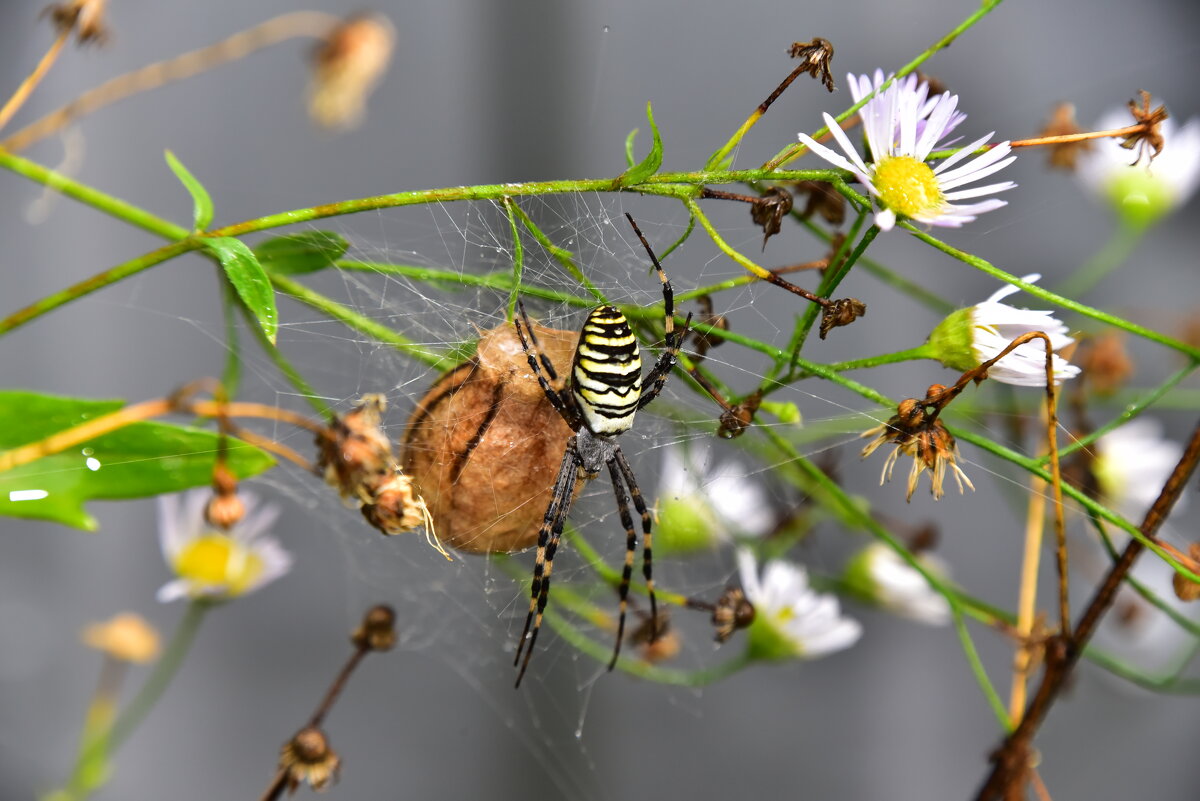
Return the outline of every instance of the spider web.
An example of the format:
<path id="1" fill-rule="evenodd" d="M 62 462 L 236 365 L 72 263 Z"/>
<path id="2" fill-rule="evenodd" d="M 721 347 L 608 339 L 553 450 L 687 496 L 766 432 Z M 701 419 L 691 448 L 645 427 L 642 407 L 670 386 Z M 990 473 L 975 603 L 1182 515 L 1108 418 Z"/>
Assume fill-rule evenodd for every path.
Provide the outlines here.
<path id="1" fill-rule="evenodd" d="M 577 744 L 571 763 L 588 764 L 589 699 L 597 683 L 625 680 L 606 676 L 605 665 L 570 646 L 545 624 L 521 691 L 512 693 L 514 647 L 527 611 L 533 552 L 504 556 L 458 555 L 450 564 L 428 547 L 418 533 L 383 539 L 352 510 L 341 508 L 332 490 L 305 476 L 263 478 L 317 515 L 337 536 L 355 593 L 362 596 L 351 608 L 386 599 L 401 613 L 404 646 L 436 655 L 473 687 L 532 754 L 567 741 Z M 336 228 L 353 243 L 346 259 L 444 270 L 469 276 L 511 276 L 515 255 L 508 213 L 502 203 L 476 202 L 371 213 L 337 221 Z M 388 397 L 387 431 L 398 441 L 414 404 L 443 372 L 309 309 L 288 303 L 283 309 L 279 345 L 332 407 L 344 412 L 364 393 L 381 392 Z M 380 271 L 330 270 L 305 283 L 422 347 L 443 352 L 475 340 L 478 331 L 504 325 L 509 290 L 421 280 Z M 521 206 L 553 243 L 570 251 L 587 281 L 612 302 L 647 306 L 662 301 L 660 284 L 623 214 L 637 205 L 617 196 L 574 195 L 521 201 Z M 682 386 L 678 373 L 620 441 L 652 509 L 658 498 L 664 447 L 692 451 L 695 482 L 710 482 L 709 469 L 740 451 L 714 436 L 720 407 Z M 800 449 L 815 456 L 879 423 L 881 414 L 860 398 L 806 385 L 785 390 L 772 397 L 802 406 L 806 426 L 832 425 L 833 438 Z M 732 550 L 724 546 L 696 556 L 655 555 L 655 577 L 660 589 L 713 601 L 732 577 Z M 607 474 L 584 487 L 568 523 L 614 567 L 620 566 L 625 542 Z M 741 287 L 717 295 L 718 311 L 769 342 L 787 339 L 796 310 L 793 297 L 764 296 L 763 287 Z M 671 255 L 664 265 L 677 292 L 745 275 L 744 271 L 695 238 Z M 739 644 L 717 650 L 706 614 L 676 610 L 671 621 L 683 647 L 671 667 L 694 669 L 733 657 Z M 615 618 L 617 597 L 582 559 L 568 537 L 554 563 L 554 589 L 579 593 Z M 523 230 L 523 284 L 586 296 L 586 289 Z M 758 384 L 769 360 L 727 344 L 710 351 L 704 364 L 732 386 L 746 393 Z M 742 451 L 735 467 L 763 486 L 779 517 L 804 500 L 799 492 L 766 479 L 773 467 Z M 555 328 L 578 330 L 588 308 L 525 296 L 530 315 Z M 638 221 L 660 254 L 685 230 L 686 217 L 662 218 L 662 208 Z M 299 402 L 272 365 L 255 356 L 250 369 L 273 390 L 284 406 Z M 580 794 L 580 772 L 567 765 L 550 777 L 565 793 Z M 612 647 L 613 631 L 580 625 L 575 625 L 607 650 Z M 627 634 L 648 610 L 643 597 L 633 592 Z M 731 230 L 751 243 L 762 234 L 741 222 Z M 685 709 L 694 690 L 667 690 Z M 677 312 L 696 311 L 696 303 L 677 304 Z M 548 609 L 560 610 L 552 590 Z M 644 370 L 656 352 L 643 354 Z"/>

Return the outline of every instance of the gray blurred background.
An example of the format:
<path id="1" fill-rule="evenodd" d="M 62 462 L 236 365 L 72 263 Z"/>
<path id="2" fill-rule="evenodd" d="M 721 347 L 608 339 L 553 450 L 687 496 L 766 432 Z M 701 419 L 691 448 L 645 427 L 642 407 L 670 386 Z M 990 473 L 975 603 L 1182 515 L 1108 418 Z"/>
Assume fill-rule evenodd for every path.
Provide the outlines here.
<path id="1" fill-rule="evenodd" d="M 819 799 L 951 799 L 971 796 L 998 732 L 950 629 L 927 629 L 853 606 L 867 633 L 858 647 L 819 662 L 755 668 L 698 692 L 605 675 L 553 637 L 542 640 L 533 680 L 514 693 L 506 653 L 524 590 L 479 558 L 448 566 L 416 539 L 384 543 L 310 479 L 292 473 L 258 484 L 285 508 L 277 532 L 298 560 L 287 579 L 212 615 L 170 692 L 122 751 L 104 798 L 254 798 L 267 784 L 279 746 L 306 717 L 347 652 L 345 635 L 368 604 L 385 600 L 397 606 L 405 645 L 390 655 L 369 658 L 330 717 L 328 730 L 346 765 L 337 797 L 799 797 Z M 80 180 L 184 223 L 191 203 L 161 159 L 171 148 L 215 195 L 218 224 L 350 197 L 459 184 L 616 175 L 623 167 L 622 143 L 653 104 L 671 169 L 696 169 L 790 69 L 788 44 L 821 35 L 835 44 L 834 75 L 901 66 L 969 13 L 971 3 L 936 0 L 899 4 L 867 0 L 804 4 L 605 0 L 592 3 L 419 1 L 379 3 L 398 29 L 398 50 L 361 129 L 336 136 L 313 129 L 302 106 L 308 43 L 289 42 L 195 79 L 123 102 L 81 122 Z M 76 641 L 81 626 L 131 607 L 169 631 L 183 610 L 154 604 L 153 591 L 168 578 L 156 543 L 152 502 L 95 505 L 102 529 L 87 533 L 26 521 L 4 520 L 0 559 L 0 797 L 29 799 L 65 777 L 100 660 Z M 1197 112 L 1197 10 L 1191 1 L 1028 3 L 1012 0 L 926 67 L 962 96 L 967 135 L 1034 136 L 1056 100 L 1075 101 L 1084 126 L 1143 87 L 1166 99 L 1180 120 Z M 144 400 L 222 368 L 221 315 L 210 267 L 189 256 L 75 303 L 7 336 L 0 351 L 3 385 L 55 393 Z M 1043 776 L 1055 798 L 1195 798 L 1194 749 L 1200 721 L 1194 700 L 1127 691 L 1089 667 L 1039 737 Z M 2 187 L 0 298 L 4 313 L 161 244 L 151 236 L 61 197 L 30 222 L 41 188 L 5 172 Z M 1063 277 L 1107 239 L 1113 221 L 1065 176 L 1047 173 L 1039 154 L 1028 154 L 1011 169 L 1010 205 L 945 238 L 1013 272 Z M 112 0 L 110 46 L 66 54 L 14 124 L 15 128 L 110 76 L 217 40 L 297 5 L 282 1 L 182 3 Z M 923 491 L 906 507 L 898 485 L 872 495 L 884 512 L 914 524 L 936 516 L 956 579 L 986 599 L 1011 607 L 1020 554 L 1021 506 L 1011 507 L 985 473 L 1006 468 L 975 453 L 964 454 L 980 492 L 933 506 Z M 1111 276 L 1088 299 L 1165 330 L 1176 330 L 1196 302 L 1194 203 L 1147 236 L 1131 269 Z M 431 376 L 380 374 L 398 363 L 285 302 L 280 344 L 334 400 L 391 390 L 394 426 Z M 370 214 L 333 222 L 369 256 L 443 263 L 477 269 L 452 223 L 463 211 Z M 937 317 L 856 274 L 845 285 L 875 312 L 806 354 L 831 361 L 919 342 Z M 845 90 L 831 97 L 802 77 L 743 143 L 736 165 L 752 167 L 851 102 Z M 965 305 L 991 294 L 994 282 L 896 232 L 879 240 L 871 255 Z M 0 73 L 9 92 L 52 39 L 33 2 L 0 5 Z M 764 337 L 789 329 L 796 301 L 760 287 L 736 296 L 739 329 Z M 590 211 L 635 211 L 662 248 L 685 220 L 676 203 L 632 198 L 586 198 Z M 699 233 L 670 265 L 677 288 L 739 273 Z M 822 248 L 796 231 L 773 240 L 762 260 L 772 266 L 817 258 Z M 886 391 L 913 394 L 948 374 L 929 365 L 880 373 Z M 759 236 L 742 208 L 711 210 L 731 241 L 753 255 Z M 879 462 L 859 466 L 854 443 L 840 449 L 844 477 L 855 492 L 873 493 Z M 979 643 L 997 685 L 1006 690 L 1010 645 L 983 631 Z M 267 399 L 299 407 L 261 356 L 253 356 L 254 387 Z M 657 482 L 653 438 L 629 446 L 646 490 Z M 1137 380 L 1148 383 L 1169 367 L 1161 351 L 1147 350 Z M 814 419 L 839 411 L 798 391 L 789 397 Z M 57 138 L 25 154 L 48 165 L 63 158 Z M 727 553 L 697 586 L 716 588 L 732 570 Z M 466 336 L 443 311 L 433 337 Z M 381 317 L 404 300 L 371 293 Z M 313 5 L 343 15 L 359 8 L 357 1 Z M 836 553 L 841 532 L 826 526 L 819 537 Z M 722 658 L 697 641 L 689 653 L 704 661 Z M 1190 421 L 1163 417 L 1178 438 Z M 616 528 L 603 499 L 593 508 Z"/>

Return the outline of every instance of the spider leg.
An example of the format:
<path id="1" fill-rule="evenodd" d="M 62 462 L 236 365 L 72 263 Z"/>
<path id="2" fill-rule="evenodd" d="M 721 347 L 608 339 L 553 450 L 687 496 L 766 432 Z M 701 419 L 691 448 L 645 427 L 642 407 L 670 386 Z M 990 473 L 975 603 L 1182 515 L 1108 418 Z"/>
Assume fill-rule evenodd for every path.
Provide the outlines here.
<path id="1" fill-rule="evenodd" d="M 572 503 L 579 466 L 573 437 L 567 447 L 554 488 L 552 497 L 539 530 L 537 550 L 531 587 L 531 595 L 529 608 L 514 660 L 514 666 L 522 663 L 514 687 L 519 686 L 529 664 L 540 628 L 548 598 L 553 561 L 565 522 Z M 524 650 L 524 662 L 520 661 Z"/>
<path id="2" fill-rule="evenodd" d="M 651 641 L 658 638 L 658 623 L 656 597 L 652 572 L 652 518 L 634 474 L 622 451 L 618 448 L 615 453 L 615 459 L 629 488 L 634 506 L 641 517 L 643 533 L 643 574 L 648 593 L 651 610 Z"/>
<path id="3" fill-rule="evenodd" d="M 569 393 L 561 390 L 554 390 L 549 381 L 558 381 L 558 375 L 552 363 L 542 350 L 524 307 L 522 299 L 518 298 L 519 318 L 514 318 L 514 325 L 531 369 L 548 401 L 573 430 L 578 430 L 582 423 Z"/>
<path id="4" fill-rule="evenodd" d="M 609 671 L 614 668 L 619 655 L 624 636 L 629 591 L 637 542 L 636 534 L 629 509 L 628 498 L 616 460 L 615 455 L 607 464 L 616 499 L 621 521 L 626 533 L 626 553 L 620 583 L 618 588 L 619 600 L 619 613 L 617 634 L 612 657 L 608 666 Z"/>
<path id="5" fill-rule="evenodd" d="M 677 332 L 674 325 L 674 310 L 673 289 L 657 257 L 632 216 L 626 212 L 626 216 L 656 269 L 663 289 L 665 348 L 643 382 L 643 390 L 638 403 L 638 409 L 643 408 L 656 398 L 661 391 L 668 375 L 677 362 L 678 353 L 687 334 L 693 316 L 689 313 L 681 330 Z"/>

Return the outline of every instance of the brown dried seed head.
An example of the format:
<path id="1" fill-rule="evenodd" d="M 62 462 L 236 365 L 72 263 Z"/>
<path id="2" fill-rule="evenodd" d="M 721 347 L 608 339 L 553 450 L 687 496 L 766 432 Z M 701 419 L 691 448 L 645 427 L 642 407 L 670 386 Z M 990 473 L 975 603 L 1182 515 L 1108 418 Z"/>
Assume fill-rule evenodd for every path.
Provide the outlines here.
<path id="1" fill-rule="evenodd" d="M 70 0 L 72 1 L 47 7 L 43 13 L 48 14 L 60 34 L 75 30 L 77 44 L 103 44 L 109 39 L 109 31 L 104 18 L 107 0 Z"/>
<path id="2" fill-rule="evenodd" d="M 782 187 L 774 186 L 765 194 L 753 203 L 750 210 L 753 222 L 763 228 L 764 235 L 762 246 L 764 250 L 768 239 L 772 236 L 780 232 L 783 218 L 791 211 L 793 204 L 792 195 Z"/>
<path id="3" fill-rule="evenodd" d="M 204 513 L 206 521 L 215 528 L 222 530 L 229 530 L 244 518 L 246 509 L 244 503 L 238 495 L 234 494 L 215 494 L 206 505 Z"/>
<path id="4" fill-rule="evenodd" d="M 328 483 L 338 489 L 343 498 L 360 502 L 369 501 L 378 485 L 393 474 L 395 462 L 390 441 L 382 429 L 382 415 L 386 407 L 386 399 L 377 393 L 362 396 L 358 406 L 333 421 L 328 429 L 317 436 L 318 455 L 317 466 Z"/>
<path id="5" fill-rule="evenodd" d="M 459 550 L 479 553 L 519 551 L 534 544 L 571 431 L 546 399 L 533 374 L 512 324 L 505 324 L 483 332 L 474 358 L 441 377 L 418 403 L 408 421 L 403 446 L 403 465 L 427 505 L 441 541 Z M 534 331 L 543 353 L 557 369 L 560 380 L 569 372 L 578 335 L 574 332 L 546 328 L 534 323 Z"/>
<path id="6" fill-rule="evenodd" d="M 318 727 L 307 727 L 297 732 L 294 736 L 282 749 L 279 764 L 280 770 L 286 771 L 286 780 L 289 792 L 294 792 L 301 784 L 307 784 L 314 790 L 323 790 L 337 779 L 340 768 L 340 758 L 330 746 L 324 733 Z"/>
<path id="7" fill-rule="evenodd" d="M 356 126 L 364 115 L 367 97 L 381 79 L 390 60 L 394 43 L 394 30 L 387 18 L 377 15 L 359 15 L 350 18 L 334 29 L 313 55 L 313 69 L 309 100 L 309 116 L 321 126 L 328 128 L 346 128 Z"/>
<path id="8" fill-rule="evenodd" d="M 426 522 L 424 509 L 413 488 L 413 480 L 397 466 L 395 471 L 373 488 L 370 499 L 363 503 L 362 512 L 370 524 L 384 534 L 389 536 L 401 534 L 414 530 Z"/>
<path id="9" fill-rule="evenodd" d="M 147 663 L 156 659 L 159 649 L 159 637 L 157 632 L 145 619 L 134 613 L 122 613 L 105 622 L 91 624 L 84 629 L 81 638 L 85 645 L 108 654 L 113 659 L 133 663 Z"/>
<path id="10" fill-rule="evenodd" d="M 836 327 L 848 325 L 866 313 L 866 305 L 854 297 L 834 300 L 823 308 L 819 331 L 820 338 L 825 339 L 829 331 Z"/>
<path id="11" fill-rule="evenodd" d="M 1084 374 L 1092 387 L 1099 395 L 1106 396 L 1111 395 L 1121 388 L 1134 371 L 1134 366 L 1124 346 L 1124 338 L 1121 333 L 1109 331 L 1091 340 L 1080 363 Z"/>
<path id="12" fill-rule="evenodd" d="M 746 628 L 753 623 L 756 613 L 753 605 L 746 597 L 742 588 L 731 587 L 726 589 L 714 606 L 712 614 L 712 622 L 715 628 L 715 638 L 718 643 L 725 643 L 735 631 Z"/>
<path id="13" fill-rule="evenodd" d="M 844 221 L 846 204 L 845 198 L 833 189 L 828 183 L 817 181 L 810 181 L 806 180 L 793 184 L 793 190 L 796 195 L 807 195 L 807 200 L 804 208 L 800 213 L 801 219 L 809 219 L 815 213 L 819 213 L 824 220 L 835 226 L 841 225 Z"/>
<path id="14" fill-rule="evenodd" d="M 1066 102 L 1058 104 L 1054 109 L 1049 120 L 1038 135 L 1042 137 L 1064 136 L 1083 132 L 1076 120 L 1074 104 Z M 1053 168 L 1071 171 L 1075 169 L 1079 155 L 1092 149 L 1094 144 L 1087 139 L 1076 142 L 1062 143 L 1048 146 L 1048 163 Z"/>
<path id="15" fill-rule="evenodd" d="M 1140 106 L 1138 100 L 1130 100 L 1128 106 L 1136 124 L 1143 125 L 1142 129 L 1123 138 L 1120 144 L 1124 149 L 1139 149 L 1138 160 L 1148 153 L 1151 160 L 1159 155 L 1164 145 L 1164 141 L 1161 131 L 1161 124 L 1169 117 L 1164 105 L 1151 109 L 1152 94 L 1139 89 Z"/>
<path id="16" fill-rule="evenodd" d="M 395 612 L 393 608 L 387 605 L 380 604 L 372 607 L 364 616 L 358 628 L 352 633 L 351 640 L 354 645 L 361 649 L 377 651 L 388 651 L 394 647 L 397 639 L 395 629 Z"/>
<path id="17" fill-rule="evenodd" d="M 657 618 L 657 624 L 647 615 L 628 636 L 628 641 L 637 647 L 640 655 L 644 661 L 654 664 L 670 660 L 676 657 L 681 649 L 682 640 L 671 624 L 669 616 L 665 611 L 660 611 Z"/>
<path id="18" fill-rule="evenodd" d="M 833 92 L 835 88 L 834 81 L 830 71 L 830 63 L 834 53 L 834 48 L 828 40 L 815 36 L 811 42 L 794 42 L 789 49 L 789 54 L 792 58 L 803 59 L 806 72 L 814 78 L 820 80 L 829 92 Z"/>

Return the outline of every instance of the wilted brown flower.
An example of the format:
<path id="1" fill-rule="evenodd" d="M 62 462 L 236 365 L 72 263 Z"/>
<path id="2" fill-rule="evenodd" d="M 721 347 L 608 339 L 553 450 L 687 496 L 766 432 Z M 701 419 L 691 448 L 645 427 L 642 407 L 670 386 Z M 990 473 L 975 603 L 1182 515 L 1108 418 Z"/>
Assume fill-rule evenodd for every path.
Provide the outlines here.
<path id="1" fill-rule="evenodd" d="M 1083 132 L 1076 120 L 1074 104 L 1063 102 L 1055 106 L 1050 118 L 1038 135 L 1042 137 L 1067 136 Z M 1092 149 L 1093 145 L 1088 139 L 1075 142 L 1067 142 L 1048 146 L 1048 163 L 1053 168 L 1074 171 L 1079 155 Z"/>
<path id="2" fill-rule="evenodd" d="M 389 651 L 396 645 L 395 619 L 395 612 L 393 608 L 387 605 L 379 604 L 368 610 L 359 626 L 352 634 L 351 641 L 357 648 L 375 651 Z"/>
<path id="3" fill-rule="evenodd" d="M 1137 100 L 1130 100 L 1128 105 L 1135 122 L 1144 126 L 1142 130 L 1128 135 L 1121 140 L 1121 147 L 1128 149 L 1140 149 L 1135 164 L 1144 156 L 1150 150 L 1150 160 L 1158 156 L 1165 144 L 1161 130 L 1161 123 L 1169 117 L 1164 105 L 1151 109 L 1151 94 L 1143 90 L 1139 90 L 1140 106 Z"/>
<path id="4" fill-rule="evenodd" d="M 800 213 L 801 219 L 809 219 L 815 213 L 819 213 L 823 219 L 833 225 L 841 225 L 845 219 L 845 198 L 834 190 L 828 183 L 820 181 L 806 180 L 793 183 L 793 190 L 796 195 L 807 195 L 807 200 L 804 208 Z"/>
<path id="5" fill-rule="evenodd" d="M 712 622 L 715 628 L 715 640 L 719 643 L 724 643 L 731 637 L 734 632 L 748 627 L 753 623 L 755 616 L 755 609 L 752 603 L 747 599 L 743 590 L 737 587 L 731 587 L 726 589 L 714 605 L 712 613 Z"/>
<path id="6" fill-rule="evenodd" d="M 789 49 L 789 55 L 793 58 L 803 59 L 802 71 L 821 81 L 829 92 L 833 92 L 835 88 L 834 81 L 830 71 L 830 63 L 834 53 L 834 48 L 829 41 L 815 36 L 811 42 L 794 42 Z"/>
<path id="7" fill-rule="evenodd" d="M 376 485 L 370 498 L 362 504 L 362 513 L 369 523 L 384 534 L 391 536 L 408 532 L 423 524 L 433 527 L 423 500 L 414 492 L 412 479 L 397 465 L 391 475 Z"/>
<path id="8" fill-rule="evenodd" d="M 1200 575 L 1200 543 L 1191 542 L 1186 555 L 1176 548 L 1165 542 L 1160 542 L 1161 546 L 1192 572 Z M 1200 585 L 1181 573 L 1175 572 L 1172 577 L 1173 588 L 1176 595 L 1182 601 L 1189 602 L 1200 599 Z"/>
<path id="9" fill-rule="evenodd" d="M 866 313 L 866 305 L 854 297 L 833 300 L 827 305 L 823 307 L 821 321 L 819 327 L 819 335 L 821 339 L 825 339 L 829 331 L 836 327 L 848 325 Z"/>
<path id="10" fill-rule="evenodd" d="M 223 461 L 218 461 L 214 468 L 213 477 L 213 494 L 204 510 L 205 520 L 212 526 L 226 532 L 242 520 L 246 513 L 246 505 L 237 494 L 237 478 Z"/>
<path id="11" fill-rule="evenodd" d="M 156 659 L 159 649 L 159 637 L 157 631 L 142 617 L 133 613 L 122 613 L 105 622 L 91 624 L 84 629 L 81 636 L 83 643 L 89 647 L 103 652 L 113 659 L 131 663 L 147 663 Z"/>
<path id="12" fill-rule="evenodd" d="M 314 53 L 308 112 L 314 121 L 325 128 L 348 128 L 357 125 L 363 118 L 367 97 L 382 77 L 390 60 L 394 42 L 394 30 L 387 18 L 377 15 L 355 15 L 336 27 Z"/>
<path id="13" fill-rule="evenodd" d="M 60 35 L 75 30 L 77 44 L 105 44 L 110 34 L 104 19 L 106 0 L 71 0 L 67 2 L 47 7 L 43 13 L 48 14 Z"/>
<path id="14" fill-rule="evenodd" d="M 936 384 L 930 387 L 924 400 L 909 398 L 899 404 L 896 414 L 885 423 L 862 433 L 862 437 L 876 437 L 862 450 L 862 458 L 866 458 L 885 442 L 896 446 L 885 462 L 881 474 L 881 484 L 891 479 L 895 464 L 901 455 L 912 456 L 913 462 L 908 481 L 906 500 L 911 500 L 921 474 L 928 469 L 931 474 L 931 491 L 935 499 L 940 499 L 944 493 L 944 478 L 948 468 L 952 471 L 961 493 L 965 491 L 964 485 L 974 490 L 973 484 L 957 464 L 957 446 L 954 438 L 937 417 L 940 410 L 936 403 L 946 388 Z"/>
<path id="15" fill-rule="evenodd" d="M 279 762 L 279 769 L 287 774 L 285 780 L 289 794 L 293 793 L 301 784 L 307 784 L 314 790 L 324 790 L 337 779 L 340 768 L 340 756 L 329 746 L 326 736 L 319 728 L 310 726 L 300 730 L 294 736 L 282 749 Z"/>
<path id="16" fill-rule="evenodd" d="M 1134 367 L 1124 346 L 1124 338 L 1120 332 L 1110 331 L 1087 341 L 1088 346 L 1079 362 L 1083 374 L 1094 390 L 1099 394 L 1105 396 L 1111 395 L 1119 389 L 1133 373 Z"/>
<path id="17" fill-rule="evenodd" d="M 753 222 L 762 227 L 764 234 L 762 246 L 764 250 L 767 242 L 770 237 L 780 232 L 783 217 L 791 211 L 793 204 L 792 195 L 782 187 L 773 186 L 764 195 L 751 204 L 751 214 Z"/>
<path id="18" fill-rule="evenodd" d="M 317 466 L 328 483 L 338 489 L 343 498 L 350 498 L 360 502 L 369 502 L 377 485 L 391 476 L 395 462 L 390 441 L 382 429 L 382 415 L 386 407 L 386 398 L 379 394 L 363 395 L 357 406 L 345 415 L 335 418 L 327 430 L 318 435 L 317 442 L 319 452 Z"/>
<path id="19" fill-rule="evenodd" d="M 637 647 L 642 660 L 653 664 L 671 660 L 677 656 L 681 649 L 681 640 L 679 635 L 672 627 L 668 613 L 664 610 L 658 613 L 657 623 L 648 614 L 628 636 L 629 643 Z"/>

